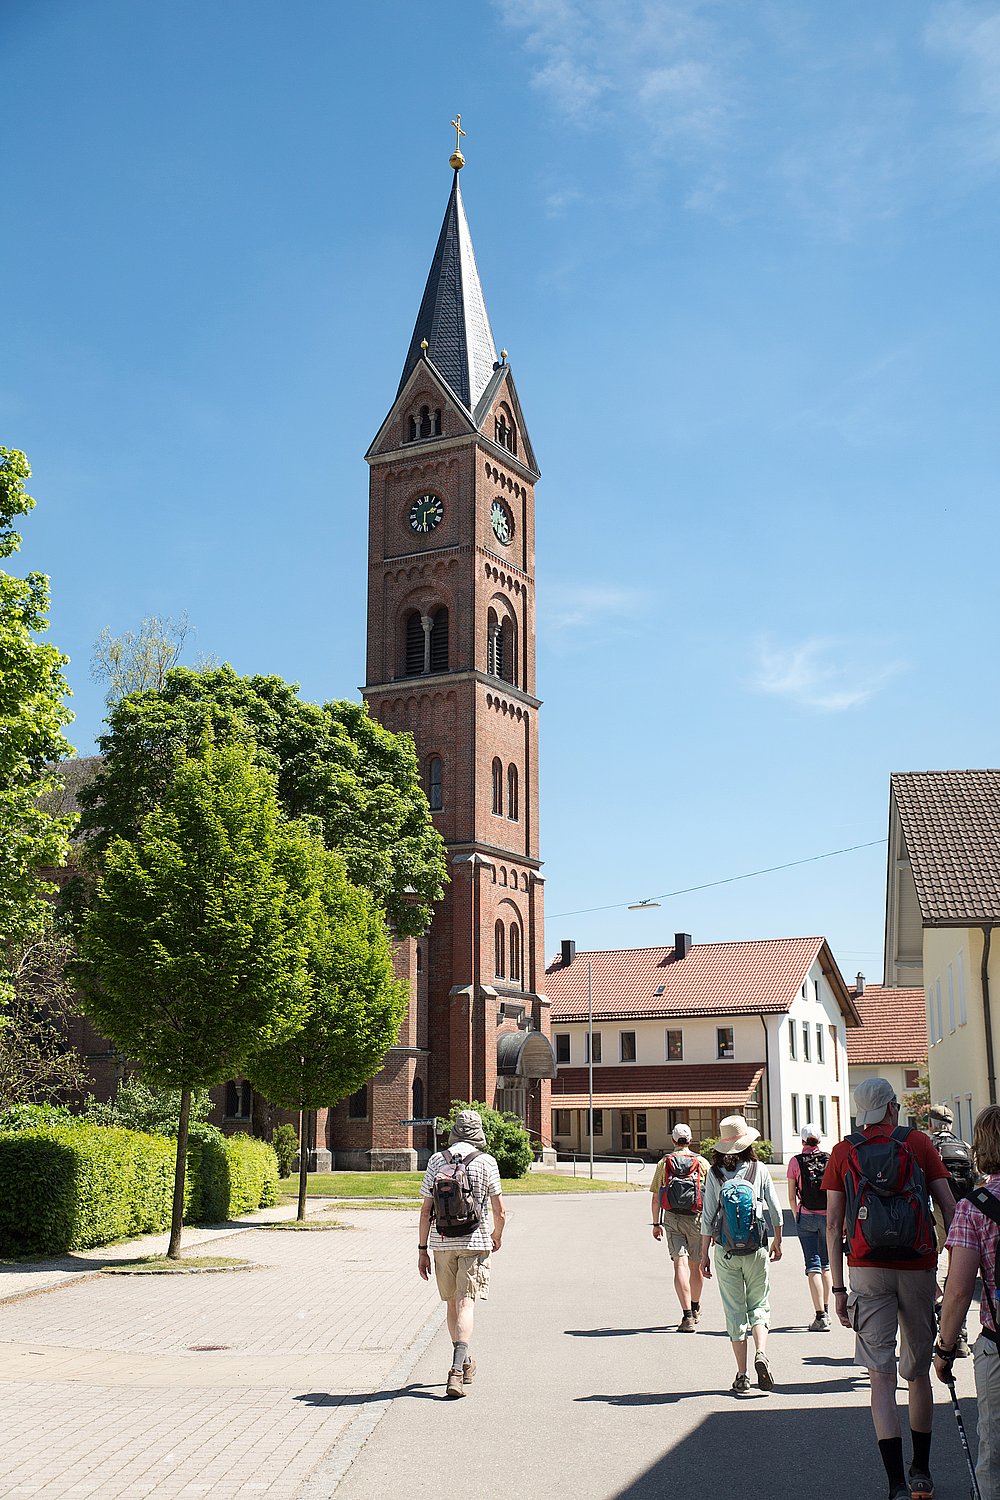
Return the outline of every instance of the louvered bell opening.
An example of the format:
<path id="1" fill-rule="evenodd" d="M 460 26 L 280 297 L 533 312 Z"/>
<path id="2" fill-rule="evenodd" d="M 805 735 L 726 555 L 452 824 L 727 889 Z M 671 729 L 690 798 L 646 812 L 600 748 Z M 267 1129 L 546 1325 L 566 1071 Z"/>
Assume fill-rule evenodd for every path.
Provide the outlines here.
<path id="1" fill-rule="evenodd" d="M 406 628 L 405 663 L 405 674 L 409 676 L 422 674 L 424 667 L 424 632 L 420 615 L 415 612 L 408 617 Z"/>
<path id="2" fill-rule="evenodd" d="M 430 673 L 446 672 L 448 668 L 448 612 L 446 608 L 440 608 L 433 617 L 430 641 Z"/>

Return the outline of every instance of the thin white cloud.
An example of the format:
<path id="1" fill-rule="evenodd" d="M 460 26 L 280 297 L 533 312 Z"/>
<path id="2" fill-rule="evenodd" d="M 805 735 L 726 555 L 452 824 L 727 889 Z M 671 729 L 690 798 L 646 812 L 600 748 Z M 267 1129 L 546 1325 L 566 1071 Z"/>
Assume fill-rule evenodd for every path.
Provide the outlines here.
<path id="1" fill-rule="evenodd" d="M 766 638 L 757 641 L 755 669 L 748 685 L 753 691 L 785 699 L 824 713 L 837 713 L 856 708 L 867 702 L 904 668 L 899 661 L 872 662 L 870 648 L 863 643 L 830 637 L 812 637 L 791 645 L 778 645 Z"/>
<path id="2" fill-rule="evenodd" d="M 957 95 L 956 107 L 964 122 L 963 130 L 953 132 L 952 139 L 971 159 L 982 165 L 994 166 L 1000 163 L 1000 11 L 995 4 L 974 4 L 961 0 L 951 0 L 935 8 L 924 34 L 925 45 L 932 54 L 950 61 L 956 68 Z"/>
<path id="3" fill-rule="evenodd" d="M 648 606 L 648 596 L 645 590 L 601 584 L 555 584 L 547 586 L 541 596 L 541 633 L 560 650 L 576 644 L 584 645 L 593 638 L 594 632 L 618 634 L 628 630 L 645 612 Z"/>

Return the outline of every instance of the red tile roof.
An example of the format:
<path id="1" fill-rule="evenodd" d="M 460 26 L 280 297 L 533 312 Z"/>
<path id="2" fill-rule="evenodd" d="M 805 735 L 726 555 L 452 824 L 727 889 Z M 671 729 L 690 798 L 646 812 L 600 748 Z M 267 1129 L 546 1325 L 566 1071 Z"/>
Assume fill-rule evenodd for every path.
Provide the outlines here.
<path id="1" fill-rule="evenodd" d="M 892 795 L 899 814 L 923 922 L 928 925 L 970 925 L 977 922 L 1000 922 L 1000 769 L 894 773 L 891 778 Z"/>
<path id="2" fill-rule="evenodd" d="M 742 1108 L 753 1093 L 764 1072 L 764 1063 L 721 1062 L 707 1065 L 678 1063 L 653 1066 L 634 1066 L 594 1067 L 594 1108 Z M 588 1108 L 588 1071 L 586 1067 L 563 1067 L 551 1085 L 552 1108 Z"/>
<path id="3" fill-rule="evenodd" d="M 785 1012 L 790 1007 L 818 955 L 850 1027 L 859 1023 L 846 986 L 824 937 L 694 944 L 685 958 L 675 958 L 673 946 L 577 953 L 567 967 L 559 957 L 546 969 L 546 992 L 551 1002 L 551 1019 L 554 1023 L 585 1019 L 588 1013 L 588 962 L 593 968 L 593 1006 L 595 1019 L 692 1017 Z"/>
<path id="4" fill-rule="evenodd" d="M 847 1031 L 847 1050 L 849 1064 L 927 1064 L 928 1043 L 925 995 L 923 989 L 906 987 L 890 988 L 866 983 L 863 994 L 859 997 L 855 986 L 851 986 L 851 993 L 862 1020 L 862 1026 Z"/>

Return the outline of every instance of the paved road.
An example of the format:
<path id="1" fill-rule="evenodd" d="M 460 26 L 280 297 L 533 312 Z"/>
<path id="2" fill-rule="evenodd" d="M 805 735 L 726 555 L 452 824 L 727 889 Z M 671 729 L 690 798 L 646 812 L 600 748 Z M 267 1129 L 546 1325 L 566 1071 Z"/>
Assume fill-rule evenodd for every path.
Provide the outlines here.
<path id="1" fill-rule="evenodd" d="M 646 1194 L 510 1200 L 509 1236 L 494 1263 L 494 1292 L 480 1312 L 474 1349 L 481 1370 L 470 1397 L 460 1402 L 441 1399 L 451 1351 L 445 1330 L 439 1331 L 338 1484 L 335 1461 L 320 1469 L 303 1497 L 370 1500 L 373 1495 L 416 1498 L 461 1493 L 485 1500 L 566 1495 L 577 1500 L 648 1500 L 665 1496 L 730 1496 L 756 1500 L 784 1493 L 799 1500 L 835 1494 L 839 1500 L 881 1500 L 886 1490 L 869 1419 L 867 1380 L 853 1365 L 853 1337 L 838 1325 L 830 1335 L 807 1334 L 803 1327 L 811 1315 L 798 1244 L 790 1238 L 785 1259 L 776 1267 L 771 1352 L 778 1390 L 738 1399 L 727 1394 L 735 1370 L 714 1285 L 708 1292 L 700 1333 L 679 1336 L 667 1256 L 646 1229 Z M 939 1500 L 960 1500 L 970 1492 L 954 1419 L 943 1388 L 938 1388 L 933 1457 Z M 959 1366 L 959 1392 L 972 1397 L 971 1360 Z M 340 1456 L 345 1462 L 365 1432 L 345 1433 Z M 974 1401 L 963 1400 L 967 1426 L 974 1433 Z"/>

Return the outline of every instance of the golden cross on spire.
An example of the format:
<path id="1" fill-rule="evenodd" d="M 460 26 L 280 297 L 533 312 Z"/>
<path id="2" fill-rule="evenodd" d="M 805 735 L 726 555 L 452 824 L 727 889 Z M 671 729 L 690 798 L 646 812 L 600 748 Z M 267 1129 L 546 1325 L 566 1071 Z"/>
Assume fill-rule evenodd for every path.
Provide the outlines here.
<path id="1" fill-rule="evenodd" d="M 450 164 L 457 173 L 464 165 L 465 160 L 461 150 L 461 139 L 467 134 L 460 125 L 461 115 L 457 113 L 455 118 L 451 122 L 452 127 L 456 129 L 456 145 L 455 150 L 450 158 Z"/>

